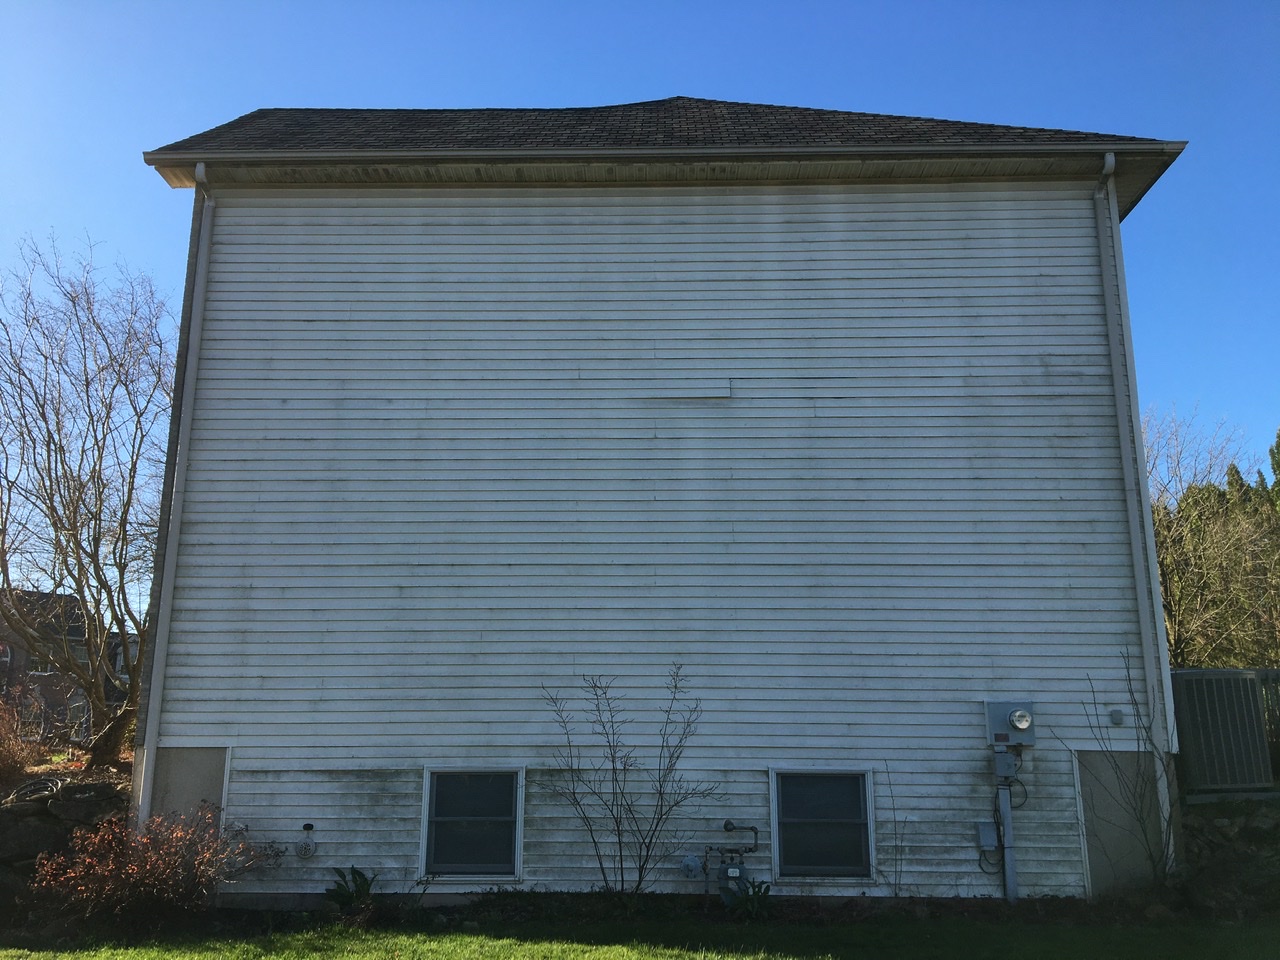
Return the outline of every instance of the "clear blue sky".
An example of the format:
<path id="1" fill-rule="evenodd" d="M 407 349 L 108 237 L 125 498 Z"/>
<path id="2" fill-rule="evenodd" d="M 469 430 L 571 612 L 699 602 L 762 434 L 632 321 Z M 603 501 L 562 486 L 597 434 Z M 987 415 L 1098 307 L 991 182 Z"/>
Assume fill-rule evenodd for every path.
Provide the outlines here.
<path id="1" fill-rule="evenodd" d="M 267 106 L 398 107 L 578 106 L 646 100 L 677 95 L 1105 132 L 1191 141 L 1185 153 L 1124 223 L 1124 239 L 1142 406 L 1228 420 L 1243 431 L 1248 450 L 1263 458 L 1280 425 L 1280 4 L 1275 0 L 1102 0 L 996 2 L 653 0 L 644 3 L 457 0 L 453 2 L 235 2 L 148 2 L 0 0 L 0 267 L 12 263 L 19 239 L 56 233 L 65 247 L 92 236 L 107 263 L 120 259 L 151 274 L 175 304 L 180 303 L 192 193 L 172 190 L 140 160 L 142 152 Z"/>

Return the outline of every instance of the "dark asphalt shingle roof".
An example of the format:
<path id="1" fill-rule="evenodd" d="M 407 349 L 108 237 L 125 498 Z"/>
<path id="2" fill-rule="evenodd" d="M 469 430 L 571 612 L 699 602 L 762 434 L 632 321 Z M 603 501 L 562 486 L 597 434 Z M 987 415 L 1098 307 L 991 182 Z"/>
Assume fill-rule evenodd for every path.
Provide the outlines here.
<path id="1" fill-rule="evenodd" d="M 1116 135 L 805 108 L 674 97 L 655 101 L 596 107 L 539 109 L 262 109 L 151 152 L 147 159 L 163 160 L 168 155 L 334 151 L 397 153 L 500 150 L 529 152 L 674 148 L 836 148 L 1016 145 L 1067 146 L 1074 144 L 1159 144 L 1157 140 Z"/>

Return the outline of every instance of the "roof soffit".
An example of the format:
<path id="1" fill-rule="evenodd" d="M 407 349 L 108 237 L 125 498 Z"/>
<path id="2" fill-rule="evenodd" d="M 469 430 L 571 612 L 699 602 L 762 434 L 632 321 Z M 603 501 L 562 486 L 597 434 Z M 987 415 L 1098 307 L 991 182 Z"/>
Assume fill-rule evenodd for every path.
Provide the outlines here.
<path id="1" fill-rule="evenodd" d="M 343 185 L 406 186 L 618 185 L 726 183 L 835 183 L 911 181 L 1077 180 L 1098 178 L 1105 150 L 1053 154 L 821 157 L 693 159 L 649 158 L 471 161 L 410 158 L 323 160 L 319 158 L 229 161 L 221 158 L 205 164 L 205 178 L 212 187 L 258 187 Z M 1115 178 L 1121 214 L 1126 214 L 1166 169 L 1173 157 L 1149 153 L 1118 153 Z M 157 165 L 158 172 L 174 187 L 191 187 L 196 184 L 194 165 Z"/>
<path id="2" fill-rule="evenodd" d="M 536 110 L 261 110 L 143 155 L 173 187 L 194 186 L 196 165 L 204 162 L 210 183 L 246 185 L 395 184 L 555 184 L 747 182 L 1073 178 L 1099 175 L 1105 153 L 1116 153 L 1120 210 L 1126 213 L 1182 151 L 1183 143 L 1092 133 L 672 97 L 665 100 L 601 107 Z"/>

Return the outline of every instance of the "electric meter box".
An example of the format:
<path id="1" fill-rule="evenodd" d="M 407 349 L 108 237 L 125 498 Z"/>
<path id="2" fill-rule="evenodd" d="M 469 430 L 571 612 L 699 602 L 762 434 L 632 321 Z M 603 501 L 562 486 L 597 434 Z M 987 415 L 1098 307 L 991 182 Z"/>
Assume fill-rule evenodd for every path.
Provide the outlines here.
<path id="1" fill-rule="evenodd" d="M 1033 746 L 1036 741 L 1036 709 L 1033 703 L 1025 701 L 989 701 L 985 703 L 986 710 L 988 743 L 994 746 Z"/>

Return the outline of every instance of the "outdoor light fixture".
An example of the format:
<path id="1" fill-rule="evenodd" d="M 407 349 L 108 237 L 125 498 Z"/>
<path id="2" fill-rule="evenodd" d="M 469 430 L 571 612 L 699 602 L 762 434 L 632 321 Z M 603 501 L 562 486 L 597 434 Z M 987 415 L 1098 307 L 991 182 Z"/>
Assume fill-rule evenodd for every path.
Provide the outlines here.
<path id="1" fill-rule="evenodd" d="M 316 850 L 316 843 L 313 837 L 314 824 L 310 823 L 305 823 L 302 828 L 303 830 L 303 839 L 295 845 L 295 852 L 298 857 L 302 859 L 307 859 L 313 856 Z"/>

